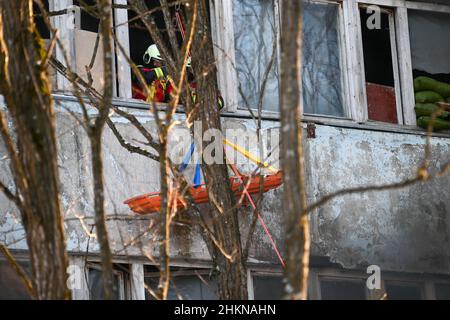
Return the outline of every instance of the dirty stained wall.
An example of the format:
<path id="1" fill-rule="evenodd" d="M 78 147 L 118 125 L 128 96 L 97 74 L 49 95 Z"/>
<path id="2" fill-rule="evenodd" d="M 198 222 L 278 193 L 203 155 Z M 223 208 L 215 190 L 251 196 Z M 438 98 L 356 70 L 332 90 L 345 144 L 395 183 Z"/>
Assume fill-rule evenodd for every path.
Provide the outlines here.
<path id="1" fill-rule="evenodd" d="M 346 267 L 355 268 L 377 263 L 383 270 L 450 274 L 450 175 L 427 183 L 421 183 L 405 189 L 344 196 L 333 200 L 313 213 L 311 217 L 313 246 L 312 255 L 323 256 Z M 317 125 L 315 139 L 305 139 L 309 202 L 316 201 L 320 196 L 347 187 L 397 182 L 413 176 L 424 155 L 424 137 L 420 135 Z M 108 127 L 104 134 L 104 150 L 108 224 L 114 254 L 141 257 L 145 254 L 157 255 L 156 239 L 151 227 L 155 225 L 155 219 L 133 215 L 123 203 L 126 198 L 159 190 L 158 164 L 139 155 L 131 154 L 120 146 Z M 60 153 L 59 160 L 61 175 L 61 199 L 64 206 L 68 249 L 73 253 L 98 252 L 96 240 L 87 236 L 92 230 L 92 192 L 89 153 L 89 142 L 82 128 L 67 112 L 59 111 L 57 117 Z M 178 225 L 174 227 L 171 253 L 175 260 L 192 259 L 209 261 L 209 255 L 198 232 L 186 226 Z M 25 249 L 26 245 L 17 210 L 0 194 L 0 242 L 9 244 L 12 249 Z M 267 193 L 263 202 L 262 214 L 278 246 L 282 249 L 282 230 L 281 189 Z M 259 223 L 251 252 L 251 262 L 278 263 L 268 238 Z M 439 167 L 450 158 L 450 138 L 434 137 L 432 141 L 433 151 L 432 167 Z M 254 135 L 256 128 L 254 121 L 250 119 L 223 118 L 223 128 L 239 128 Z M 122 119 L 114 118 L 118 128 L 128 140 L 135 139 L 143 140 L 132 126 Z M 0 147 L 0 179 L 12 186 L 4 148 Z M 273 134 L 265 147 L 272 150 L 279 126 L 279 122 L 265 120 L 262 129 Z M 156 134 L 156 128 L 152 118 L 145 112 L 134 111 L 142 122 Z M 251 219 L 251 209 L 241 212 L 243 236 Z M 255 166 L 248 164 L 238 166 L 244 172 L 251 172 Z M 257 144 L 248 143 L 247 147 L 255 154 L 258 150 Z M 68 108 L 76 108 L 71 102 L 64 102 Z M 273 166 L 280 167 L 276 161 Z M 183 115 L 177 115 L 180 121 Z"/>

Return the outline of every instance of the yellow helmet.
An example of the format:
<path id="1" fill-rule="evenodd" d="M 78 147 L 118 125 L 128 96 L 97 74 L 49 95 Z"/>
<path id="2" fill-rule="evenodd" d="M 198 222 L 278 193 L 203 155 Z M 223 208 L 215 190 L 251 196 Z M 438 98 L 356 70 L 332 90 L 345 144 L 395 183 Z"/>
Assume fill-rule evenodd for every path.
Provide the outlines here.
<path id="1" fill-rule="evenodd" d="M 157 44 L 153 44 L 149 46 L 144 54 L 143 59 L 145 64 L 149 64 L 152 58 L 153 59 L 160 61 L 163 61 L 158 48 L 156 45 Z"/>

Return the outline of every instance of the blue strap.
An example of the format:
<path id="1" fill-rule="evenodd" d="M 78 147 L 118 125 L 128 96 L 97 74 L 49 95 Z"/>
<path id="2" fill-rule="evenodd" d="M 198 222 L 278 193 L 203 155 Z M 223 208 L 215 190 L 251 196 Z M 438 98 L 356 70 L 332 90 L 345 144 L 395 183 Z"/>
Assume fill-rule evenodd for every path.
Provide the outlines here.
<path id="1" fill-rule="evenodd" d="M 193 142 L 190 147 L 190 151 L 186 154 L 185 158 L 179 168 L 179 171 L 182 172 L 186 169 L 189 163 L 195 149 L 195 143 Z M 194 184 L 195 189 L 196 188 L 200 187 L 201 183 L 201 167 L 200 163 L 197 163 L 195 169 L 194 178 L 193 182 Z"/>
<path id="2" fill-rule="evenodd" d="M 200 187 L 201 183 L 201 166 L 200 164 L 196 164 L 194 178 L 194 187 L 196 188 Z"/>
<path id="3" fill-rule="evenodd" d="M 194 151 L 195 147 L 195 143 L 193 142 L 190 147 L 190 151 L 186 154 L 185 158 L 179 168 L 179 171 L 182 172 L 186 169 L 189 163 Z"/>

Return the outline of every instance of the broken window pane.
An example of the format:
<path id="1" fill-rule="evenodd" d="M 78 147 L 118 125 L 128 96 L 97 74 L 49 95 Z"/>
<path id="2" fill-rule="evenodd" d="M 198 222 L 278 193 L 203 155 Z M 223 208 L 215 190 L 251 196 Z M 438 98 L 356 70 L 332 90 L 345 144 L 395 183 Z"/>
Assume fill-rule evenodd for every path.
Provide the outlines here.
<path id="1" fill-rule="evenodd" d="M 386 282 L 386 291 L 388 300 L 418 300 L 422 299 L 422 290 L 420 285 L 416 284 L 396 282 Z"/>
<path id="2" fill-rule="evenodd" d="M 436 299 L 439 300 L 450 300 L 450 283 L 436 283 L 435 285 L 435 289 Z"/>
<path id="3" fill-rule="evenodd" d="M 352 281 L 340 279 L 321 279 L 320 284 L 321 296 L 322 300 L 366 300 L 366 289 L 365 282 L 361 280 L 352 280 Z"/>
<path id="4" fill-rule="evenodd" d="M 253 277 L 254 291 L 254 300 L 281 300 L 283 296 L 283 285 L 281 276 L 267 276 L 257 275 Z"/>
<path id="5" fill-rule="evenodd" d="M 368 110 L 368 118 L 371 120 L 393 123 L 398 123 L 396 98 L 395 87 L 395 78 L 393 66 L 393 57 L 392 52 L 395 42 L 391 35 L 391 28 L 393 28 L 393 13 L 383 9 L 379 16 L 375 13 L 370 11 L 363 6 L 360 10 L 364 59 Z M 378 21 L 376 17 L 379 17 Z"/>
<path id="6" fill-rule="evenodd" d="M 413 10 L 408 10 L 408 17 L 413 73 L 414 78 L 421 76 L 427 76 L 439 81 L 445 82 L 450 84 L 450 44 L 447 37 L 450 33 L 450 14 L 434 12 Z"/>
<path id="7" fill-rule="evenodd" d="M 337 116 L 344 116 L 342 93 L 341 55 L 339 32 L 339 4 L 305 2 L 303 18 L 303 52 L 302 79 L 304 112 L 311 114 L 319 114 Z"/>
<path id="8" fill-rule="evenodd" d="M 279 102 L 279 80 L 276 55 L 276 34 L 274 5 L 273 0 L 233 0 L 233 14 L 236 68 L 241 90 L 238 91 L 238 101 L 240 109 L 249 107 L 257 110 L 260 102 L 264 110 L 273 111 L 277 111 Z M 264 79 L 268 78 L 264 88 Z M 268 77 L 266 75 L 268 70 Z"/>

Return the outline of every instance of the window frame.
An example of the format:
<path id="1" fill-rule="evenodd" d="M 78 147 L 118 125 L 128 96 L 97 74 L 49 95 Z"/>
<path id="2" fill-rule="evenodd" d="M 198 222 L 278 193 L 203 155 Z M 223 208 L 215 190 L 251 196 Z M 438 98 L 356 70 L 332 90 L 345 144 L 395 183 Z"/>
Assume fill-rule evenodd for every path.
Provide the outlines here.
<path id="1" fill-rule="evenodd" d="M 171 265 L 170 286 L 173 284 L 172 279 L 178 277 L 196 277 L 196 279 L 205 285 L 204 281 L 205 281 L 204 277 L 210 276 L 212 270 L 211 268 L 205 267 L 192 266 L 192 267 L 187 266 L 183 266 L 179 267 L 180 266 Z M 144 264 L 143 279 L 142 279 L 145 284 L 145 278 L 151 278 L 160 279 L 160 271 L 145 271 L 145 266 L 155 267 L 155 265 L 148 264 Z M 147 293 L 147 289 L 145 289 L 145 293 Z M 146 283 L 144 287 L 147 287 Z M 175 288 L 177 291 L 176 285 Z M 145 294 L 144 299 L 145 301 Z"/>
<path id="2" fill-rule="evenodd" d="M 425 284 L 425 291 L 427 295 L 431 297 L 431 299 L 436 300 L 437 300 L 436 293 L 436 284 L 442 284 L 449 285 L 450 287 L 450 279 L 435 279 L 437 280 L 429 281 Z"/>
<path id="3" fill-rule="evenodd" d="M 69 10 L 64 14 L 50 17 L 50 20 L 54 28 L 59 31 L 59 38 L 65 50 L 68 60 L 72 63 L 70 67 L 76 69 L 76 62 L 77 47 L 75 41 L 75 30 L 81 30 L 81 19 L 79 10 L 75 10 L 71 12 Z M 72 88 L 70 81 L 63 75 L 57 71 L 56 76 L 56 84 L 55 89 L 56 93 L 71 94 Z M 119 83 L 118 79 L 123 76 L 124 71 L 118 72 L 117 64 L 119 59 L 115 53 L 114 43 L 113 46 L 113 63 L 112 67 L 113 77 L 115 80 L 113 83 L 113 93 L 116 98 L 120 97 L 118 87 Z M 49 0 L 49 11 L 60 11 L 75 7 L 72 0 Z M 64 50 L 57 46 L 55 48 L 56 58 L 65 65 Z M 121 9 L 115 9 L 110 14 L 113 16 L 111 28 L 115 28 L 114 16 L 116 15 L 116 11 Z M 73 18 L 75 23 L 72 29 L 67 22 L 67 21 L 72 18 L 71 15 L 76 15 Z M 119 2 L 122 0 L 114 0 L 114 4 Z"/>
<path id="4" fill-rule="evenodd" d="M 397 44 L 398 44 L 397 37 L 397 33 L 395 21 L 396 14 L 395 9 L 383 6 L 380 11 L 388 15 L 389 23 L 390 38 L 390 42 L 392 61 L 392 68 L 394 80 L 394 84 L 396 103 L 396 110 L 398 122 L 397 125 L 404 125 L 403 114 L 402 95 L 400 75 L 399 58 Z M 363 9 L 371 5 L 365 4 L 360 4 L 358 8 Z M 363 73 L 364 82 L 366 85 L 365 73 Z M 365 62 L 363 58 L 363 68 Z M 366 106 L 368 113 L 368 103 Z M 367 121 L 375 121 L 373 120 L 367 119 Z"/>
<path id="5" fill-rule="evenodd" d="M 386 292 L 386 282 L 403 284 L 408 283 L 417 285 L 421 291 L 421 298 L 424 300 L 436 300 L 436 283 L 450 284 L 450 275 L 434 275 L 430 274 L 426 275 L 420 274 L 409 274 L 393 272 L 381 272 L 381 290 L 370 290 L 366 288 L 366 296 L 367 300 L 379 300 Z M 320 279 L 323 278 L 344 281 L 366 281 L 370 275 L 363 270 L 351 270 L 329 267 L 322 268 L 310 268 L 309 285 L 309 289 L 310 299 L 315 300 L 321 300 L 322 298 L 321 294 Z"/>
<path id="6" fill-rule="evenodd" d="M 243 106 L 239 106 L 238 99 L 238 95 L 240 95 L 238 88 L 239 78 L 237 74 L 236 65 L 236 57 L 235 59 L 236 51 L 234 37 L 233 0 L 224 1 L 222 2 L 227 2 L 230 14 L 229 20 L 227 22 L 231 24 L 233 32 L 230 36 L 231 43 L 229 44 L 232 49 L 232 71 L 234 74 L 235 83 L 234 81 L 232 91 L 228 94 L 236 93 L 236 97 L 233 105 L 226 111 L 235 112 L 250 112 L 247 108 Z M 280 70 L 281 64 L 279 59 L 281 51 L 281 6 L 279 0 L 269 0 L 272 1 L 272 7 L 274 19 L 275 29 L 275 39 L 277 44 L 275 49 L 277 57 L 276 62 L 276 66 L 278 70 Z M 266 114 L 278 115 L 280 113 L 277 111 L 273 111 L 263 110 L 263 113 Z M 280 94 L 280 89 L 278 85 L 278 94 Z M 258 109 L 251 108 L 254 112 Z M 280 80 L 278 78 L 278 83 Z M 275 66 L 275 64 L 271 67 Z"/>
<path id="7" fill-rule="evenodd" d="M 416 126 L 416 117 L 414 109 L 415 102 L 413 86 L 411 47 L 410 42 L 409 27 L 408 10 L 411 9 L 435 12 L 439 12 L 450 13 L 450 5 L 425 3 L 417 1 L 395 0 L 342 0 L 345 2 L 356 2 L 357 6 L 364 5 L 375 5 L 392 9 L 394 13 L 394 19 L 396 42 L 397 61 L 392 62 L 398 66 L 400 90 L 400 94 L 396 93 L 397 98 L 401 100 L 401 104 L 397 106 L 398 126 L 407 125 Z M 365 88 L 358 94 L 364 94 L 365 102 L 363 105 L 365 110 L 359 110 L 359 114 L 364 115 L 358 120 L 362 122 L 378 122 L 368 120 L 367 107 L 367 102 Z M 361 50 L 362 54 L 362 38 L 360 36 Z M 360 55 L 361 61 L 364 61 L 362 55 Z M 359 108 L 355 104 L 352 108 Z M 362 28 L 359 25 L 359 34 Z"/>
<path id="8" fill-rule="evenodd" d="M 248 300 L 255 300 L 254 291 L 255 287 L 254 286 L 254 278 L 259 276 L 259 277 L 263 276 L 272 277 L 279 277 L 283 280 L 283 272 L 275 269 L 269 270 L 271 269 L 263 269 L 249 268 L 247 271 L 247 280 L 248 296 Z"/>
<path id="9" fill-rule="evenodd" d="M 414 108 L 415 103 L 413 85 L 411 50 L 409 31 L 408 10 L 415 10 L 450 13 L 450 4 L 436 4 L 403 0 L 304 0 L 315 3 L 332 3 L 340 6 L 340 22 L 338 28 L 340 39 L 342 82 L 342 94 L 344 113 L 343 117 L 320 114 L 312 114 L 304 113 L 305 120 L 330 122 L 337 121 L 344 123 L 361 123 L 381 128 L 386 127 L 396 130 L 389 124 L 368 119 L 367 99 L 365 85 L 364 64 L 359 6 L 364 5 L 376 5 L 390 9 L 393 13 L 391 33 L 393 56 L 394 76 L 396 83 L 397 115 L 399 121 L 395 126 L 399 129 L 407 126 L 416 127 L 416 118 Z M 237 103 L 238 92 L 235 65 L 235 55 L 233 21 L 233 1 L 209 1 L 210 5 L 211 26 L 215 55 L 217 62 L 219 87 L 225 101 L 226 113 L 230 116 L 252 116 L 245 107 L 239 107 Z M 120 49 L 116 51 L 114 67 L 115 87 L 115 99 L 141 105 L 145 108 L 146 103 L 131 98 L 131 69 Z M 127 8 L 113 8 L 114 28 L 119 42 L 128 56 L 130 52 Z M 70 60 L 76 53 L 73 33 L 66 22 L 68 14 L 51 17 L 52 23 L 60 32 L 61 41 L 65 46 Z M 274 8 L 278 56 L 280 56 L 281 6 L 279 0 L 272 0 Z M 56 73 L 57 93 L 70 93 L 70 83 L 62 74 Z M 49 7 L 52 12 L 72 6 L 74 0 L 49 0 Z M 279 112 L 262 110 L 262 118 L 279 120 Z M 57 60 L 64 61 L 61 49 L 56 47 Z M 128 0 L 113 0 L 114 4 L 127 4 Z M 280 59 L 277 59 L 277 66 L 280 67 Z M 166 104 L 160 104 L 163 109 Z"/>
<path id="10" fill-rule="evenodd" d="M 412 285 L 418 288 L 419 288 L 420 292 L 421 299 L 419 300 L 426 300 L 427 296 L 426 295 L 425 285 L 426 287 L 426 281 L 415 280 L 411 279 L 388 279 L 390 278 L 382 280 L 383 284 L 384 292 L 387 293 L 386 289 L 386 286 L 391 284 L 395 286 L 402 287 L 408 287 L 408 283 L 410 286 Z"/>
<path id="11" fill-rule="evenodd" d="M 344 119 L 351 120 L 352 111 L 350 107 L 350 98 L 349 89 L 350 85 L 349 78 L 347 70 L 349 65 L 346 47 L 347 49 L 345 26 L 346 22 L 344 18 L 344 6 L 342 0 L 302 0 L 305 2 L 320 4 L 330 4 L 338 6 L 338 22 L 337 29 L 339 41 L 339 48 L 340 52 L 339 56 L 341 73 L 341 95 L 343 111 L 343 116 L 338 116 L 323 114 L 319 114 L 307 113 L 302 110 L 302 114 L 307 117 L 333 118 L 334 119 Z M 302 100 L 301 106 L 303 109 L 303 95 Z"/>
<path id="12" fill-rule="evenodd" d="M 364 63 L 362 41 L 361 26 L 359 10 L 360 6 L 376 5 L 392 10 L 390 16 L 391 45 L 396 95 L 396 102 L 398 122 L 395 126 L 416 126 L 416 119 L 414 109 L 415 103 L 413 85 L 411 53 L 408 19 L 408 10 L 411 9 L 438 12 L 450 13 L 450 5 L 425 3 L 416 1 L 394 0 L 305 0 L 310 2 L 325 3 L 336 3 L 341 6 L 339 31 L 341 36 L 341 69 L 345 71 L 342 92 L 345 116 L 341 117 L 327 115 L 303 113 L 306 119 L 338 119 L 361 123 L 368 123 L 378 126 L 384 126 L 386 123 L 369 120 L 365 84 Z M 218 43 L 225 48 L 230 48 L 231 53 L 227 58 L 234 67 L 235 66 L 234 51 L 234 36 L 232 28 L 233 23 L 232 8 L 232 2 L 228 1 L 221 22 L 229 24 L 228 30 L 229 34 L 227 38 L 230 43 Z M 277 21 L 277 37 L 280 37 L 281 18 L 279 0 L 273 0 Z M 248 115 L 249 111 L 239 106 L 228 104 L 227 111 L 244 115 Z M 237 95 L 237 84 L 233 87 L 221 85 L 221 89 L 229 95 Z M 263 117 L 275 118 L 279 117 L 279 112 L 263 111 Z M 238 83 L 236 74 L 233 78 Z M 213 34 L 218 33 L 215 27 Z"/>
<path id="13" fill-rule="evenodd" d="M 114 263 L 113 270 L 113 276 L 118 276 L 118 282 L 119 286 L 118 288 L 119 300 L 130 300 L 131 296 L 130 274 L 130 270 L 123 270 L 123 267 L 121 265 Z M 87 279 L 87 284 L 88 296 L 91 301 L 91 290 L 89 280 L 89 272 L 92 268 L 92 270 L 102 271 L 101 265 L 96 262 L 88 261 L 85 266 L 86 273 Z"/>

